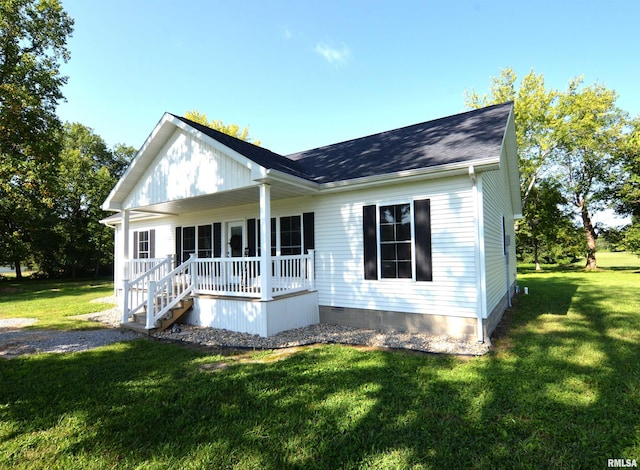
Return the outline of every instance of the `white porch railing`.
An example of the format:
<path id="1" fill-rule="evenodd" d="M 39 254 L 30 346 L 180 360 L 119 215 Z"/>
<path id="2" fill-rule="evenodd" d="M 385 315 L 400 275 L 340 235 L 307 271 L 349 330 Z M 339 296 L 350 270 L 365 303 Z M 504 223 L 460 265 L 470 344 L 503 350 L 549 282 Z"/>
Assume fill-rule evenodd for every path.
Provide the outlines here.
<path id="1" fill-rule="evenodd" d="M 145 268 L 147 270 L 134 276 L 131 276 L 131 280 L 124 279 L 124 295 L 122 315 L 122 322 L 126 323 L 129 316 L 143 308 L 148 298 L 149 282 L 153 281 L 157 281 L 165 277 L 173 269 L 173 256 L 170 255 L 165 258 L 139 259 L 129 260 L 129 272 L 134 273 Z"/>
<path id="2" fill-rule="evenodd" d="M 195 279 L 194 284 L 196 293 L 215 295 L 262 298 L 261 285 L 260 257 L 241 257 L 237 258 L 199 258 L 194 260 L 195 266 L 194 273 Z M 275 296 L 305 290 L 311 290 L 315 289 L 314 280 L 314 251 L 309 249 L 309 254 L 271 257 L 272 294 Z"/>
<path id="3" fill-rule="evenodd" d="M 133 259 L 129 260 L 129 275 L 128 279 L 135 279 L 143 275 L 149 271 L 159 266 L 162 271 L 160 277 L 164 277 L 173 267 L 173 255 L 170 255 L 165 258 L 151 258 Z"/>
<path id="4" fill-rule="evenodd" d="M 147 271 L 131 280 L 124 280 L 124 303 L 122 323 L 127 323 L 130 316 L 146 309 L 146 328 L 151 329 L 173 307 L 190 294 L 203 294 L 252 298 L 262 298 L 261 286 L 260 257 L 220 258 L 197 258 L 193 256 L 175 269 L 171 269 L 173 260 L 171 256 L 156 261 Z M 314 265 L 315 259 L 314 250 L 309 250 L 309 254 L 271 257 L 271 293 L 273 297 L 305 290 L 314 290 Z M 144 263 L 139 263 L 130 269 L 139 269 Z"/>

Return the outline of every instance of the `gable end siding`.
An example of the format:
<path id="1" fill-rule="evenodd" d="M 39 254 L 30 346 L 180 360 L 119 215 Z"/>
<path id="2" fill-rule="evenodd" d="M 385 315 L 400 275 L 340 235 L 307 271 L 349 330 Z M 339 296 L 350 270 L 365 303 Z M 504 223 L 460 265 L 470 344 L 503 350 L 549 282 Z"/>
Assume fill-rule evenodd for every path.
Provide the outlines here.
<path id="1" fill-rule="evenodd" d="M 129 208 L 143 207 L 148 205 L 192 197 L 254 185 L 251 176 L 251 170 L 225 154 L 180 129 L 176 129 L 124 202 L 124 207 Z"/>

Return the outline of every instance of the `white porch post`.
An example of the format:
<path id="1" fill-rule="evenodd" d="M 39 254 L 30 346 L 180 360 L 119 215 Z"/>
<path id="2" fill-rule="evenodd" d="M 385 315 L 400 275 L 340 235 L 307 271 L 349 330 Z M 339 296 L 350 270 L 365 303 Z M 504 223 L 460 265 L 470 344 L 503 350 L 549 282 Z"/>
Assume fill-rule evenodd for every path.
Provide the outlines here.
<path id="1" fill-rule="evenodd" d="M 122 212 L 122 234 L 121 238 L 122 252 L 122 259 L 121 272 L 123 283 L 123 296 L 122 319 L 122 323 L 126 323 L 128 319 L 129 309 L 129 292 L 130 270 L 130 262 L 129 258 L 130 248 L 129 246 L 130 240 L 129 232 L 130 228 L 130 210 L 125 208 Z"/>
<path id="2" fill-rule="evenodd" d="M 266 184 L 260 184 L 260 235 L 261 245 L 260 268 L 260 274 L 261 300 L 266 301 L 272 299 L 271 258 L 271 240 L 270 221 L 271 217 L 270 212 L 270 186 Z"/>

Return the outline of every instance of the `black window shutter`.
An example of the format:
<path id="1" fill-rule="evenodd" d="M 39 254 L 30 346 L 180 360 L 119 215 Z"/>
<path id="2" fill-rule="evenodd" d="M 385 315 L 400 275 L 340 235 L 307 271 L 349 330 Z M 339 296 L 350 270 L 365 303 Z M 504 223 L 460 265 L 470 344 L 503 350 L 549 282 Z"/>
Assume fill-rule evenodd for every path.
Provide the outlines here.
<path id="1" fill-rule="evenodd" d="M 182 262 L 181 256 L 182 254 L 182 227 L 178 226 L 175 230 L 175 248 L 176 264 L 177 266 L 181 264 Z"/>
<path id="2" fill-rule="evenodd" d="M 256 254 L 256 219 L 247 219 L 247 234 L 248 256 L 252 257 L 257 255 Z"/>
<path id="3" fill-rule="evenodd" d="M 155 258 L 155 229 L 151 229 L 149 232 L 149 258 Z"/>
<path id="4" fill-rule="evenodd" d="M 314 228 L 314 215 L 313 211 L 308 213 L 303 213 L 303 234 L 304 238 L 303 243 L 303 253 L 307 254 L 309 249 L 315 249 Z"/>
<path id="5" fill-rule="evenodd" d="M 213 257 L 217 258 L 221 257 L 222 251 L 222 224 L 218 222 L 213 224 Z"/>
<path id="6" fill-rule="evenodd" d="M 271 236 L 271 256 L 276 256 L 277 230 L 276 218 L 271 218 L 270 224 Z"/>
<path id="7" fill-rule="evenodd" d="M 432 281 L 432 257 L 431 234 L 430 211 L 430 200 L 427 199 L 423 200 L 418 200 L 414 201 L 414 210 L 416 258 L 416 281 Z"/>
<path id="8" fill-rule="evenodd" d="M 133 258 L 136 259 L 139 257 L 139 235 L 138 231 L 134 231 L 133 234 Z"/>
<path id="9" fill-rule="evenodd" d="M 376 214 L 376 205 L 363 206 L 363 230 L 364 252 L 364 276 L 366 280 L 377 280 L 378 276 L 377 264 L 377 237 Z"/>

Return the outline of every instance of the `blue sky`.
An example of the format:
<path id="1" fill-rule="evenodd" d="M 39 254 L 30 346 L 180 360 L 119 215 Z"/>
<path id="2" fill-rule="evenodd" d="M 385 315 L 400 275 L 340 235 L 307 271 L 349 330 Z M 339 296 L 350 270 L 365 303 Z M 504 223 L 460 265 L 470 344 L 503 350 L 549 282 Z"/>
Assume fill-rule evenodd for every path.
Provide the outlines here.
<path id="1" fill-rule="evenodd" d="M 424 121 L 464 111 L 464 89 L 486 92 L 491 77 L 499 74 L 501 68 L 512 66 L 521 78 L 532 68 L 545 76 L 548 86 L 564 89 L 569 79 L 583 74 L 587 84 L 597 80 L 620 93 L 618 104 L 633 115 L 640 115 L 639 2 L 631 1 L 427 1 L 298 1 L 129 0 L 62 0 L 63 6 L 75 20 L 75 31 L 68 44 L 72 57 L 62 70 L 70 78 L 63 91 L 67 99 L 57 110 L 63 121 L 79 122 L 90 127 L 110 144 L 123 143 L 139 148 L 165 111 L 180 115 L 195 108 L 211 118 L 250 127 L 250 135 L 275 152 L 286 154 Z"/>

